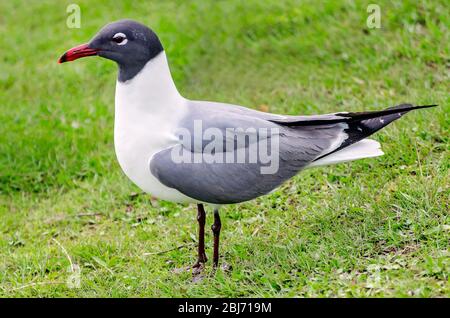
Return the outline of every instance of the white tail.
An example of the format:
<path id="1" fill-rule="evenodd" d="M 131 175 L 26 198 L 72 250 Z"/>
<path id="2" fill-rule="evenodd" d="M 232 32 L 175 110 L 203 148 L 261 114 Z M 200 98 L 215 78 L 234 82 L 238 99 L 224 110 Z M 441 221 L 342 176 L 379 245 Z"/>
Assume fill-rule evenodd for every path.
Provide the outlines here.
<path id="1" fill-rule="evenodd" d="M 380 156 L 384 154 L 380 148 L 380 144 L 376 141 L 371 139 L 364 139 L 345 148 L 311 163 L 308 167 L 313 167 L 334 164 L 342 162 L 351 161 L 359 159 Z"/>

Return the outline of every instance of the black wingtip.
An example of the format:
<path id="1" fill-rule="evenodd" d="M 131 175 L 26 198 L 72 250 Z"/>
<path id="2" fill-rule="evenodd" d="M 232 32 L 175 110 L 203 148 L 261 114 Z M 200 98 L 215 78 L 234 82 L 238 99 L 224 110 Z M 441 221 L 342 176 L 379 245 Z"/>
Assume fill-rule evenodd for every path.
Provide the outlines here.
<path id="1" fill-rule="evenodd" d="M 380 111 L 363 112 L 355 113 L 342 113 L 338 115 L 345 117 L 348 124 L 348 128 L 344 130 L 348 137 L 337 149 L 327 154 L 316 159 L 317 160 L 332 153 L 336 152 L 369 136 L 393 122 L 412 110 L 439 106 L 437 104 L 427 105 L 419 105 L 415 106 L 411 104 L 401 104 L 396 106 L 390 107 Z"/>
<path id="2" fill-rule="evenodd" d="M 402 115 L 407 113 L 413 110 L 434 107 L 439 105 L 434 104 L 428 105 L 421 105 L 415 106 L 411 104 L 402 104 L 390 107 L 383 110 L 377 111 L 360 112 L 350 113 L 339 113 L 335 115 L 346 117 L 350 117 L 351 121 L 357 120 L 361 120 L 375 118 L 396 113 L 400 113 Z"/>
<path id="3" fill-rule="evenodd" d="M 387 108 L 386 110 L 404 111 L 408 111 L 418 109 L 420 109 L 434 107 L 438 106 L 437 104 L 423 105 L 417 105 L 415 106 L 411 104 L 401 104 L 399 105 Z"/>
<path id="4" fill-rule="evenodd" d="M 437 104 L 432 104 L 430 105 L 424 105 L 414 106 L 414 109 L 428 108 L 440 106 Z"/>

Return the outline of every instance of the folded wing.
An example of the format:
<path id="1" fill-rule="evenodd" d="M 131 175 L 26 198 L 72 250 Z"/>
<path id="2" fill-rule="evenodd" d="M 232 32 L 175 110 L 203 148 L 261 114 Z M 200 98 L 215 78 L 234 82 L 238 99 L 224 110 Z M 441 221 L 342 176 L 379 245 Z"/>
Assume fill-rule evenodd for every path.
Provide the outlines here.
<path id="1" fill-rule="evenodd" d="M 179 126 L 191 134 L 189 138 L 183 137 L 178 144 L 154 155 L 149 162 L 152 174 L 168 187 L 174 188 L 186 195 L 199 201 L 217 204 L 226 204 L 246 201 L 268 193 L 306 167 L 358 159 L 382 154 L 376 141 L 360 141 L 412 110 L 429 106 L 402 105 L 377 112 L 351 113 L 342 113 L 312 116 L 284 116 L 259 112 L 242 107 L 208 102 L 191 102 L 190 110 Z M 203 160 L 210 155 L 212 138 L 204 138 L 204 133 L 209 130 L 215 131 L 214 141 L 223 144 L 223 148 L 214 151 L 214 158 L 223 160 Z M 236 138 L 226 134 L 228 130 L 241 131 L 245 138 L 243 143 L 236 142 Z M 174 159 L 174 154 L 187 153 L 184 163 Z M 274 152 L 263 158 L 260 149 L 264 146 Z M 237 160 L 237 151 L 245 154 L 245 161 Z M 198 123 L 201 123 L 202 138 L 198 138 Z M 257 161 L 249 160 L 257 151 Z M 343 149 L 353 144 L 354 148 Z M 267 157 L 273 161 L 268 162 Z"/>

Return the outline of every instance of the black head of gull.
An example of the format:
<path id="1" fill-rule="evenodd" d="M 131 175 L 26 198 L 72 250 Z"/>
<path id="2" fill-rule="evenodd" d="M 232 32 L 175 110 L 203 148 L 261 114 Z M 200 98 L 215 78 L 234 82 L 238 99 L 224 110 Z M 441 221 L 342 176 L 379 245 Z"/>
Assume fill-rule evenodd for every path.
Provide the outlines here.
<path id="1" fill-rule="evenodd" d="M 118 64 L 119 68 L 118 80 L 122 82 L 132 79 L 146 64 L 149 61 L 163 51 L 162 45 L 158 37 L 151 29 L 144 25 L 135 21 L 129 20 L 121 20 L 106 25 L 97 33 L 89 43 L 80 45 L 69 50 L 60 57 L 59 63 L 62 63 L 75 60 L 82 57 L 97 55 L 114 61 Z"/>

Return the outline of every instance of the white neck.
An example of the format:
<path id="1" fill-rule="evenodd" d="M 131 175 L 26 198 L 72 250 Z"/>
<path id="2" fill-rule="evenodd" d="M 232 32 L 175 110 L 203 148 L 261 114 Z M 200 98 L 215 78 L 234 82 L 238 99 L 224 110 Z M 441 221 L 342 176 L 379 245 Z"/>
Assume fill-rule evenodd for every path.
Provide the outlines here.
<path id="1" fill-rule="evenodd" d="M 140 72 L 133 78 L 125 82 L 121 82 L 117 81 L 116 87 L 115 108 L 115 140 L 119 136 L 127 135 L 127 138 L 145 138 L 142 142 L 149 143 L 150 139 L 156 145 L 175 140 L 173 133 L 176 128 L 179 121 L 185 113 L 186 109 L 186 101 L 178 92 L 171 76 L 165 53 L 163 52 L 148 62 Z"/>
<path id="2" fill-rule="evenodd" d="M 166 56 L 165 52 L 163 51 L 147 63 L 139 73 L 131 79 L 125 82 L 121 82 L 117 81 L 116 88 L 116 111 L 130 111 L 130 107 L 136 107 L 132 111 L 150 112 L 154 114 L 162 112 L 175 111 L 179 104 L 183 103 L 184 99 L 179 93 L 172 78 Z"/>
<path id="3" fill-rule="evenodd" d="M 172 79 L 164 51 L 146 64 L 142 70 L 133 78 L 123 83 L 118 81 L 116 85 L 114 139 L 116 154 L 120 165 L 127 176 L 137 185 L 145 191 L 163 199 L 174 201 L 186 200 L 186 197 L 177 191 L 164 186 L 150 173 L 149 162 L 154 154 L 178 143 L 175 132 L 181 119 L 187 110 L 186 101 L 178 92 Z"/>

